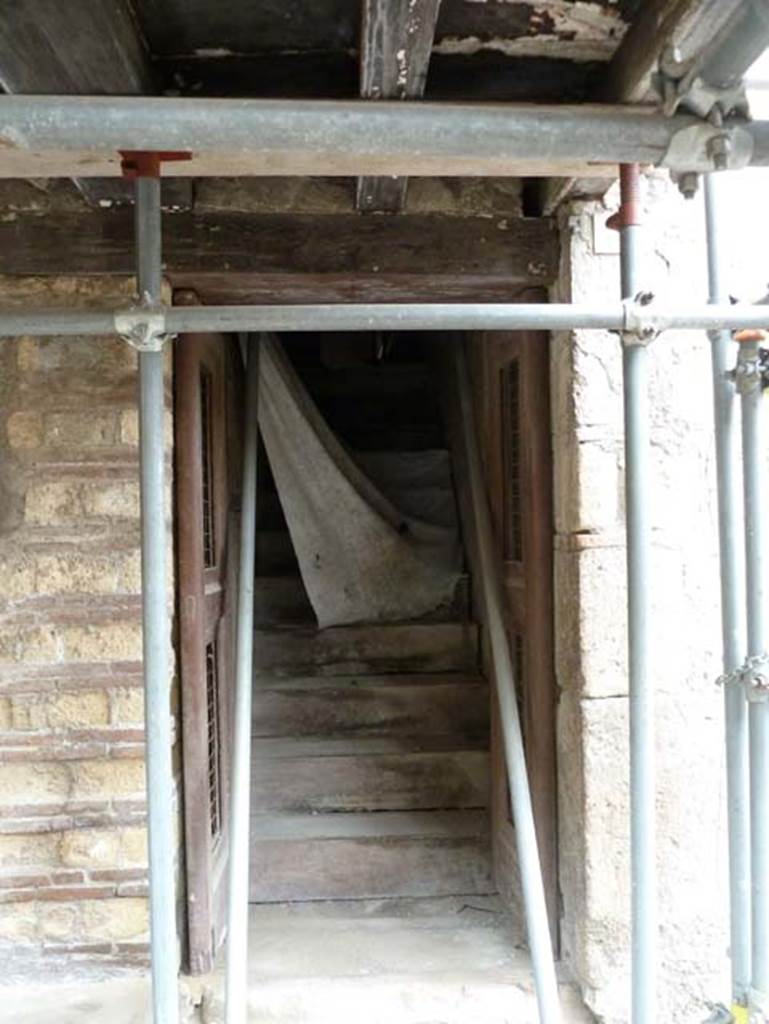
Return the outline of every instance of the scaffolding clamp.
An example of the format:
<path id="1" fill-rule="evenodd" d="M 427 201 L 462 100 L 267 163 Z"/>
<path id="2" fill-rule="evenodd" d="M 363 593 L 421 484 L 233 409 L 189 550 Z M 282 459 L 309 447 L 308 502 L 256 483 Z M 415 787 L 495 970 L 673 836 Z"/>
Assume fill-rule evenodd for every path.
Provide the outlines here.
<path id="1" fill-rule="evenodd" d="M 734 369 L 727 373 L 727 378 L 733 382 L 739 395 L 748 395 L 758 390 L 764 391 L 769 389 L 769 350 L 760 344 L 767 338 L 767 332 L 759 329 L 746 329 L 735 332 L 734 338 L 739 344 L 737 363 Z"/>
<path id="2" fill-rule="evenodd" d="M 725 673 L 718 678 L 717 684 L 723 686 L 739 686 L 743 688 L 747 700 L 752 703 L 757 703 L 769 700 L 769 656 L 766 652 L 760 655 L 748 657 L 742 665 L 730 672 Z"/>
<path id="3" fill-rule="evenodd" d="M 660 332 L 656 319 L 649 309 L 654 299 L 653 292 L 640 292 L 635 297 L 622 300 L 623 314 L 623 326 L 620 332 L 624 346 L 646 346 L 656 339 Z"/>
<path id="4" fill-rule="evenodd" d="M 166 329 L 166 312 L 165 307 L 150 304 L 145 296 L 140 304 L 125 311 L 117 311 L 114 315 L 115 332 L 132 347 L 140 352 L 156 352 L 161 351 L 166 341 L 173 337 Z"/>

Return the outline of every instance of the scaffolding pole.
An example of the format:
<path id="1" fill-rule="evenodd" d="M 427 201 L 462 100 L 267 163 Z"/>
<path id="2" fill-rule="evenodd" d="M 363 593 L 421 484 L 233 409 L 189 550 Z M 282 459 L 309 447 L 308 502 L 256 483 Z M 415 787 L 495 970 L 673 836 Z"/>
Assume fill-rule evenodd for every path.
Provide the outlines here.
<path id="1" fill-rule="evenodd" d="M 541 1024 L 559 1024 L 562 1018 L 541 868 L 516 691 L 521 682 L 516 678 L 505 621 L 501 571 L 494 547 L 493 530 L 475 424 L 466 357 L 460 341 L 452 345 L 451 370 L 456 393 L 462 449 L 468 484 L 469 523 L 478 566 L 478 574 L 492 657 L 495 691 L 498 704 L 510 798 L 515 828 L 515 837 L 528 938 Z"/>
<path id="2" fill-rule="evenodd" d="M 253 663 L 254 578 L 255 570 L 258 425 L 259 341 L 251 336 L 246 344 L 247 368 L 244 433 L 237 616 L 237 646 L 230 816 L 230 852 L 229 859 L 226 976 L 226 1024 L 245 1024 L 247 1017 L 248 911 L 250 836 L 250 794 Z"/>
<path id="3" fill-rule="evenodd" d="M 746 655 L 742 597 L 743 591 L 743 563 L 739 532 L 739 478 L 737 456 L 738 427 L 735 384 L 727 378 L 733 346 L 730 331 L 710 331 L 717 477 L 722 638 L 722 664 L 725 682 L 724 696 L 729 862 L 731 993 L 733 1015 L 748 1006 L 751 968 L 750 829 L 750 805 L 748 763 L 748 709 L 743 686 L 728 681 L 741 669 Z M 710 302 L 717 304 L 728 300 L 723 271 L 723 251 L 720 243 L 718 190 L 723 178 L 707 174 L 704 184 Z"/>
<path id="4" fill-rule="evenodd" d="M 149 861 L 151 959 L 154 1024 L 178 1024 L 178 940 L 176 932 L 175 805 L 172 761 L 173 724 L 171 710 L 171 677 L 169 651 L 172 636 L 168 611 L 167 540 L 165 510 L 165 459 L 164 426 L 165 402 L 164 356 L 162 341 L 157 351 L 139 351 L 139 444 L 141 511 L 142 605 Z M 135 180 L 136 196 L 135 214 L 137 279 L 139 294 L 150 303 L 161 302 L 161 213 L 159 176 L 140 175 Z"/>
<path id="5" fill-rule="evenodd" d="M 763 385 L 759 354 L 759 342 L 755 334 L 741 341 L 737 367 L 737 383 L 741 394 L 745 533 L 747 634 L 747 660 L 743 680 L 748 685 L 749 707 L 749 733 L 751 888 L 752 903 L 751 924 L 751 1008 L 757 1012 L 762 1020 L 769 1018 L 769 666 L 767 660 L 767 604 L 769 600 L 767 577 L 769 535 L 766 531 L 767 508 L 764 479 L 766 454 L 764 430 Z"/>
<path id="6" fill-rule="evenodd" d="M 648 358 L 647 347 L 623 335 L 623 390 L 624 394 L 626 519 L 630 778 L 632 922 L 632 1024 L 652 1024 L 656 1023 L 657 941 L 655 835 L 656 831 L 653 684 L 649 678 L 648 657 L 650 531 L 648 504 L 649 463 Z M 640 200 L 639 165 L 633 164 L 620 167 L 621 204 L 620 215 L 621 292 L 623 299 L 633 299 L 639 287 Z"/>
<path id="7" fill-rule="evenodd" d="M 231 175 L 495 175 L 604 173 L 610 176 L 619 163 L 637 163 L 668 167 L 679 173 L 713 170 L 713 140 L 717 139 L 729 167 L 769 166 L 769 122 L 730 119 L 720 126 L 688 113 L 668 116 L 653 110 L 601 104 L 447 103 L 350 100 L 232 99 L 228 98 L 7 95 L 0 97 L 0 177 L 50 177 L 116 174 L 116 152 L 147 149 L 183 153 L 189 158 L 170 169 L 170 173 L 192 176 Z"/>
<path id="8" fill-rule="evenodd" d="M 103 335 L 113 333 L 128 336 L 148 330 L 172 335 L 210 332 L 233 333 L 268 331 L 282 332 L 367 331 L 384 330 L 399 331 L 512 330 L 562 331 L 585 329 L 600 329 L 649 338 L 668 330 L 734 330 L 742 328 L 764 329 L 769 323 L 769 308 L 765 305 L 667 305 L 642 298 L 597 306 L 579 304 L 431 303 L 409 303 L 236 306 L 143 307 L 114 311 L 29 310 L 25 312 L 0 311 L 0 337 L 61 335 Z"/>

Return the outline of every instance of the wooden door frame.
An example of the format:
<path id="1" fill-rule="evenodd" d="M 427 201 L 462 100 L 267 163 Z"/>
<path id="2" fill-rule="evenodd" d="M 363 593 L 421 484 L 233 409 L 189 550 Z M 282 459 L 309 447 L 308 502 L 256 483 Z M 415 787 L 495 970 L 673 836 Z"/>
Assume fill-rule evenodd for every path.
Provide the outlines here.
<path id="1" fill-rule="evenodd" d="M 519 362 L 520 478 L 524 485 L 520 495 L 523 554 L 519 579 L 526 596 L 519 606 L 508 608 L 510 634 L 522 636 L 523 648 L 512 652 L 522 674 L 521 711 L 530 787 L 551 931 L 558 949 L 559 909 L 556 725 L 557 693 L 554 652 L 554 533 L 550 390 L 550 345 L 547 333 L 530 332 L 475 332 L 469 336 L 479 431 L 499 556 L 503 560 L 503 494 L 506 472 L 500 400 L 494 398 L 500 387 L 491 346 L 508 345 Z M 518 902 L 517 857 L 498 711 L 494 700 L 492 710 L 492 816 L 496 883 L 512 903 Z M 547 299 L 540 289 L 527 289 L 515 295 L 515 301 L 542 302 Z"/>
<path id="2" fill-rule="evenodd" d="M 233 615 L 236 587 L 240 468 L 238 454 L 242 411 L 239 388 L 233 378 L 238 357 L 233 340 L 220 335 L 187 335 L 174 346 L 175 503 L 178 625 L 186 893 L 186 966 L 192 975 L 210 972 L 224 933 L 224 875 L 228 850 L 229 759 L 234 677 L 234 630 Z M 202 380 L 205 369 L 211 382 L 210 403 L 210 459 L 212 511 L 209 566 L 204 555 L 203 470 Z M 217 776 L 217 795 L 212 803 L 210 769 L 211 715 L 209 674 L 213 674 Z M 191 295 L 174 296 L 186 304 L 195 301 Z"/>

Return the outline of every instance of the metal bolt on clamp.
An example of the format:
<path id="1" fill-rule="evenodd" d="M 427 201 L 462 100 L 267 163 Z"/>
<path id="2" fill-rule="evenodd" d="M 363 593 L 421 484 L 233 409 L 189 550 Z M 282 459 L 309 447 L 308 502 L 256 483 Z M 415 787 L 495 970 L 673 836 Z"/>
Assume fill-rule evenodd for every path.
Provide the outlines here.
<path id="1" fill-rule="evenodd" d="M 119 311 L 114 314 L 115 332 L 139 352 L 154 352 L 161 351 L 165 342 L 173 336 L 168 333 L 166 326 L 166 311 L 164 307 L 145 305 L 138 305 L 126 311 Z"/>
<path id="2" fill-rule="evenodd" d="M 654 295 L 650 292 L 640 292 L 635 297 L 624 299 L 622 303 L 624 313 L 621 334 L 623 344 L 629 346 L 646 346 L 654 340 L 660 332 L 653 316 L 649 315 L 648 308 L 654 300 Z"/>

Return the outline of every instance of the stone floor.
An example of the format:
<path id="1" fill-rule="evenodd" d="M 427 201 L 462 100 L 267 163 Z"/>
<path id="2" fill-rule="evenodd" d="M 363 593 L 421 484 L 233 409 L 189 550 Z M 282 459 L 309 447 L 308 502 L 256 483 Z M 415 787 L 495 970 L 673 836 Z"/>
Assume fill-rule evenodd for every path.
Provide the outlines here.
<path id="1" fill-rule="evenodd" d="M 515 932 L 495 897 L 453 897 L 428 900 L 397 900 L 265 905 L 252 908 L 250 925 L 249 1024 L 437 1024 L 538 1024 L 527 952 L 515 946 Z M 95 980 L 82 977 L 77 980 L 53 973 L 47 982 L 0 985 L 0 1020 L 22 1024 L 81 1024 L 106 1021 L 110 1024 L 150 1024 L 148 978 L 132 975 Z M 202 979 L 184 979 L 181 988 L 183 1021 L 213 1024 L 223 1021 L 221 971 Z M 561 985 L 565 1023 L 584 1024 L 592 1020 L 570 984 Z"/>

